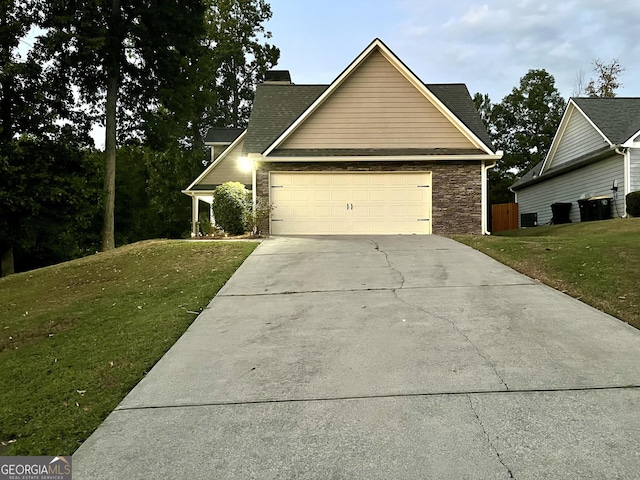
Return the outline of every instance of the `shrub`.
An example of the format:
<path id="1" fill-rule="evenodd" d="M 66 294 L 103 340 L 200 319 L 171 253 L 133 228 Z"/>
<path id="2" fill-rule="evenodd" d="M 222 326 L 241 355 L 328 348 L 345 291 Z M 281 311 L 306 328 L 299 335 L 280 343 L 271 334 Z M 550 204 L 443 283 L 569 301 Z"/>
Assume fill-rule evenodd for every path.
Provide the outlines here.
<path id="1" fill-rule="evenodd" d="M 629 193 L 626 197 L 627 213 L 634 217 L 640 217 L 640 191 L 636 191 Z"/>
<path id="2" fill-rule="evenodd" d="M 250 209 L 250 205 L 247 201 L 247 190 L 240 182 L 227 182 L 217 187 L 214 191 L 213 202 L 212 206 L 216 224 L 229 234 L 238 235 L 245 233 L 246 229 L 245 221 L 247 209 Z"/>
<path id="3" fill-rule="evenodd" d="M 199 228 L 203 236 L 209 236 L 214 232 L 214 228 L 211 222 L 208 214 L 203 212 L 199 217 Z"/>
<path id="4" fill-rule="evenodd" d="M 245 222 L 248 230 L 253 234 L 260 234 L 261 228 L 269 216 L 274 207 L 262 198 L 257 198 L 255 209 L 253 209 L 250 205 L 246 213 Z"/>

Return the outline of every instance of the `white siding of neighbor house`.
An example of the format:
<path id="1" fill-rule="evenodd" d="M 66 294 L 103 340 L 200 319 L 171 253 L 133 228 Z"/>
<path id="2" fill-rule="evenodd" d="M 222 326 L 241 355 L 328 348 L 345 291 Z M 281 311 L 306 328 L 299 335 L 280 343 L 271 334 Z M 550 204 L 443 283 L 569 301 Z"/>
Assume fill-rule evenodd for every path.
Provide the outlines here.
<path id="1" fill-rule="evenodd" d="M 599 149 L 608 145 L 602 136 L 575 107 L 570 107 L 572 110 L 565 130 L 562 135 L 560 142 L 549 164 L 545 169 L 558 166 L 566 162 Z"/>
<path id="2" fill-rule="evenodd" d="M 218 185 L 230 181 L 235 181 L 247 185 L 252 183 L 252 172 L 243 172 L 238 165 L 238 160 L 242 153 L 243 141 L 240 141 L 206 176 L 202 178 L 199 184 L 214 185 Z"/>
<path id="3" fill-rule="evenodd" d="M 568 173 L 517 191 L 517 200 L 520 214 L 537 213 L 539 226 L 550 222 L 552 217 L 551 204 L 559 202 L 569 202 L 573 204 L 570 213 L 571 222 L 580 222 L 580 215 L 577 200 L 596 196 L 612 195 L 611 187 L 615 179 L 620 186 L 624 185 L 624 156 L 616 155 L 598 162 Z M 626 210 L 624 195 L 620 189 L 612 208 L 613 217 L 623 216 Z"/>
<path id="4" fill-rule="evenodd" d="M 341 148 L 476 148 L 463 134 L 376 49 L 327 99 L 280 147 L 286 149 Z"/>
<path id="5" fill-rule="evenodd" d="M 640 191 L 640 148 L 631 148 L 630 167 L 630 191 Z"/>

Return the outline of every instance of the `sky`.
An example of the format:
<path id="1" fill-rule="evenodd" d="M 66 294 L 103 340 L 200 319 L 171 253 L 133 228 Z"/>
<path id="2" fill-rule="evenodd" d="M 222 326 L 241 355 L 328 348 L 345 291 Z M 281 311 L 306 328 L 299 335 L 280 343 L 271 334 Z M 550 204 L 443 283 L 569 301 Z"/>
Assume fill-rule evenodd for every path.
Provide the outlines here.
<path id="1" fill-rule="evenodd" d="M 573 94 L 577 76 L 581 70 L 587 80 L 593 76 L 593 59 L 602 59 L 606 64 L 616 57 L 625 69 L 620 78 L 623 85 L 617 92 L 618 96 L 640 96 L 640 10 L 636 0 L 566 0 L 550 2 L 543 0 L 500 0 L 488 1 L 456 0 L 325 0 L 318 2 L 295 0 L 268 0 L 274 17 L 265 26 L 273 34 L 269 41 L 280 49 L 282 55 L 276 68 L 290 70 L 294 83 L 330 83 L 376 38 L 380 38 L 424 83 L 466 83 L 470 93 L 488 93 L 493 103 L 501 101 L 530 69 L 544 69 L 554 76 L 558 90 L 565 99 Z"/>

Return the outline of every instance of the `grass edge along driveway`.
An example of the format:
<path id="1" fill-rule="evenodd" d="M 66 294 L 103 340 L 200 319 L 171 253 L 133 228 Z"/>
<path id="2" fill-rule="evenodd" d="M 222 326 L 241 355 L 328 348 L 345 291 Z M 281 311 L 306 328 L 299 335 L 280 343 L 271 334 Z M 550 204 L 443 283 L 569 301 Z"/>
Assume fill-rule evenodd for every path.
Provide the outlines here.
<path id="1" fill-rule="evenodd" d="M 0 455 L 71 455 L 175 342 L 258 244 L 254 242 L 203 242 L 158 240 L 141 242 L 69 262 L 0 279 L 0 442 Z"/>
<path id="2" fill-rule="evenodd" d="M 451 237 L 476 249 L 528 276 L 533 278 L 618 318 L 640 329 L 640 217 L 539 227 L 508 231 L 488 236 L 455 235 Z"/>

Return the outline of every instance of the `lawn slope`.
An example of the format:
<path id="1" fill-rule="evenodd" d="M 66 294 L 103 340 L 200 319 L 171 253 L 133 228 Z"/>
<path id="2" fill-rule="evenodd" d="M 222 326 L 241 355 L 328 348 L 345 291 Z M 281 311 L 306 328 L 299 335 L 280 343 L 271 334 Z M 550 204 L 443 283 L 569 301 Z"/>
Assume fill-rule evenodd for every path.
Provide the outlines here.
<path id="1" fill-rule="evenodd" d="M 0 455 L 70 455 L 81 444 L 174 343 L 257 245 L 253 242 L 147 241 L 58 265 L 0 279 Z"/>
<path id="2" fill-rule="evenodd" d="M 540 227 L 516 230 L 485 237 L 469 236 L 455 236 L 454 239 L 462 242 L 531 277 L 539 280 L 584 302 L 619 318 L 640 329 L 640 218 L 630 218 Z"/>

